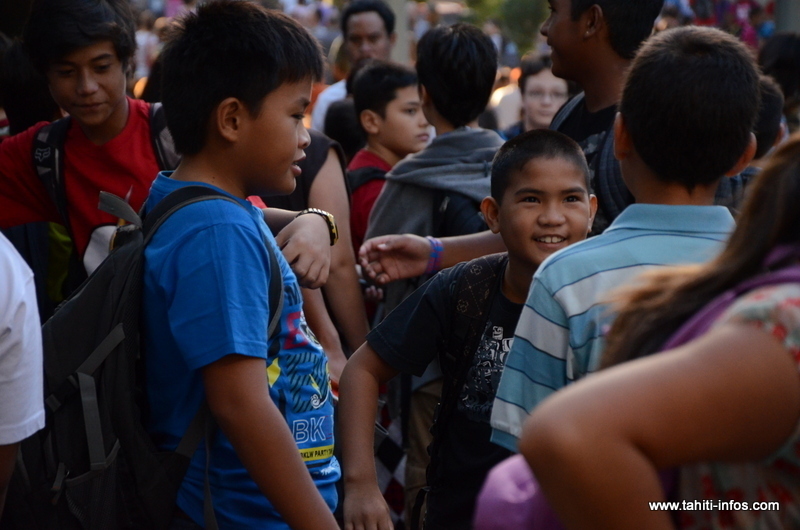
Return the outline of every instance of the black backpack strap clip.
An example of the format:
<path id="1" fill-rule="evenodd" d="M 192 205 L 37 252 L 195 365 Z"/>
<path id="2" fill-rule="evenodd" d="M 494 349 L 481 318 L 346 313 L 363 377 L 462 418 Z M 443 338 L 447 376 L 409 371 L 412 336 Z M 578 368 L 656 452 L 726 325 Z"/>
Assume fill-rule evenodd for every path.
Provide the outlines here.
<path id="1" fill-rule="evenodd" d="M 164 111 L 163 106 L 159 101 L 150 105 L 150 118 L 151 140 L 153 149 L 156 156 L 160 170 L 174 170 L 177 166 L 180 160 L 180 155 L 177 154 L 172 136 L 168 128 Z"/>
<path id="2" fill-rule="evenodd" d="M 72 233 L 69 220 L 63 172 L 63 147 L 71 122 L 71 117 L 66 117 L 45 125 L 40 129 L 34 137 L 32 149 L 33 163 L 39 178 L 56 207 L 64 225 L 72 238 Z"/>

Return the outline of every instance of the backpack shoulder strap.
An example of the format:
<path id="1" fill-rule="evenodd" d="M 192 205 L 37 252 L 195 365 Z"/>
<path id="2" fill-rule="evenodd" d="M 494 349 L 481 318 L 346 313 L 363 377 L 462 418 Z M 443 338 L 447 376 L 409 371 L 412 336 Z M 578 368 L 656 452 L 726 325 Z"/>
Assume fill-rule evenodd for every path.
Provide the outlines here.
<path id="1" fill-rule="evenodd" d="M 549 127 L 551 130 L 558 130 L 567 118 L 575 109 L 578 105 L 582 104 L 585 97 L 585 93 L 581 92 L 566 103 L 562 107 L 555 115 Z"/>
<path id="2" fill-rule="evenodd" d="M 445 429 L 456 406 L 461 389 L 464 385 L 468 371 L 483 334 L 489 314 L 491 303 L 499 288 L 503 272 L 508 259 L 506 252 L 482 257 L 467 263 L 464 272 L 457 281 L 454 288 L 450 338 L 440 354 L 440 362 L 445 378 L 440 406 L 434 424 L 434 441 L 441 437 L 436 435 Z M 432 448 L 432 462 L 436 455 Z"/>
<path id="3" fill-rule="evenodd" d="M 150 125 L 152 146 L 157 159 L 160 170 L 174 170 L 177 166 L 180 160 L 180 156 L 175 149 L 174 141 L 168 128 L 164 112 L 163 105 L 159 102 L 155 102 L 150 105 Z"/>
<path id="4" fill-rule="evenodd" d="M 461 388 L 464 386 L 471 362 L 478 347 L 487 321 L 491 303 L 499 288 L 503 272 L 508 259 L 506 252 L 478 258 L 466 264 L 464 273 L 457 280 L 454 286 L 450 336 L 439 356 L 440 363 L 445 376 L 441 400 L 434 414 L 434 422 L 431 428 L 433 439 L 428 449 L 430 462 L 426 471 L 427 486 L 419 491 L 411 515 L 411 528 L 419 528 L 422 505 L 431 485 L 437 481 L 442 449 L 442 434 L 446 429 L 456 407 Z"/>
<path id="5" fill-rule="evenodd" d="M 70 226 L 63 174 L 64 143 L 71 123 L 71 117 L 66 117 L 50 123 L 41 128 L 34 138 L 32 148 L 33 163 L 39 178 L 57 209 L 64 225 L 72 238 L 72 231 Z"/>
<path id="6" fill-rule="evenodd" d="M 634 202 L 634 198 L 623 181 L 619 164 L 614 154 L 613 122 L 612 122 L 593 161 L 595 174 L 594 179 L 596 186 L 595 192 L 598 197 L 598 202 L 603 205 L 605 214 L 608 222 L 612 222 L 626 207 Z"/>
<path id="7" fill-rule="evenodd" d="M 207 200 L 218 199 L 226 200 L 235 204 L 241 206 L 237 201 L 218 191 L 206 186 L 186 186 L 169 194 L 162 200 L 145 216 L 142 228 L 144 236 L 144 245 L 148 243 L 160 226 L 176 211 L 190 204 Z M 264 243 L 269 257 L 271 276 L 269 284 L 269 295 L 270 320 L 268 326 L 268 340 L 274 339 L 280 329 L 279 323 L 284 304 L 284 286 L 279 261 L 271 244 L 265 238 Z"/>

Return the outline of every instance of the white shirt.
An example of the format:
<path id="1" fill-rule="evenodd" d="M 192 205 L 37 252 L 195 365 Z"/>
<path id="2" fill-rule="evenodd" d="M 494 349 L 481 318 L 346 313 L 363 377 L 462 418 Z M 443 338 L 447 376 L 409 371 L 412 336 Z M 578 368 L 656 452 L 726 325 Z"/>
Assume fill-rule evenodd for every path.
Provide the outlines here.
<path id="1" fill-rule="evenodd" d="M 42 335 L 37 307 L 33 273 L 9 241 L 0 233 L 0 445 L 7 445 L 19 442 L 44 427 Z"/>
<path id="2" fill-rule="evenodd" d="M 342 80 L 331 85 L 319 94 L 315 103 L 312 113 L 312 119 L 311 128 L 324 133 L 324 128 L 325 118 L 329 107 L 333 102 L 345 99 L 347 95 L 346 88 L 346 81 Z"/>

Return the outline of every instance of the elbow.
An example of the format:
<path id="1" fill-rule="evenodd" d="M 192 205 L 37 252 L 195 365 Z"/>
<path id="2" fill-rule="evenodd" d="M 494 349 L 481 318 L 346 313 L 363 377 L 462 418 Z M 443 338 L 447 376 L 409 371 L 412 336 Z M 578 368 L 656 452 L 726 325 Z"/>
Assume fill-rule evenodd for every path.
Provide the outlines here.
<path id="1" fill-rule="evenodd" d="M 330 275 L 342 275 L 351 273 L 356 277 L 355 258 L 349 238 L 346 240 L 340 239 L 333 248 L 331 254 Z M 341 244 L 342 248 L 337 248 Z"/>
<path id="2" fill-rule="evenodd" d="M 579 469 L 585 464 L 582 460 L 592 455 L 590 427 L 582 422 L 574 415 L 566 413 L 558 407 L 553 407 L 548 403 L 544 403 L 526 420 L 519 443 L 519 451 L 524 457 L 540 482 L 546 482 L 552 478 L 556 479 L 570 469 Z"/>

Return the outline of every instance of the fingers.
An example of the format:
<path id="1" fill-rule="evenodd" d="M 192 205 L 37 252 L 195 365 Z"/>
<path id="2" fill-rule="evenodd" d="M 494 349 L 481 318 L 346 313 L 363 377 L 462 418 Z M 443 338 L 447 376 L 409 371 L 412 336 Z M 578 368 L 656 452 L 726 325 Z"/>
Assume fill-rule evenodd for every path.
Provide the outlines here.
<path id="1" fill-rule="evenodd" d="M 303 287 L 315 289 L 324 286 L 327 281 L 329 274 L 329 262 L 325 263 L 323 259 L 315 259 L 310 256 L 301 255 L 291 264 L 299 283 Z"/>

